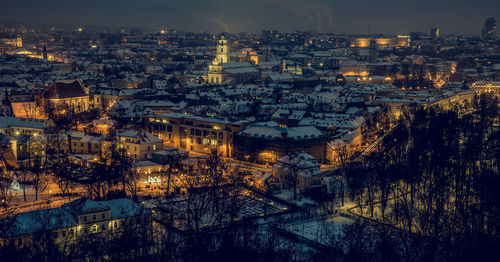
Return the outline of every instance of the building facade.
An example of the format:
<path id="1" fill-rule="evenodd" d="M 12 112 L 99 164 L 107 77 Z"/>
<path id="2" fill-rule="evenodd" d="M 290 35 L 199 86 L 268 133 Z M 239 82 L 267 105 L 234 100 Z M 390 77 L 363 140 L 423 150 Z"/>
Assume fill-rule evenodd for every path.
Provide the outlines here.
<path id="1" fill-rule="evenodd" d="M 147 126 L 149 131 L 157 135 L 164 140 L 165 147 L 175 147 L 192 152 L 203 154 L 208 154 L 215 150 L 225 156 L 230 158 L 233 154 L 233 134 L 242 129 L 244 122 L 232 122 L 225 120 L 215 118 L 192 116 L 176 113 L 168 113 L 145 117 Z"/>
<path id="2" fill-rule="evenodd" d="M 48 88 L 44 94 L 44 98 L 47 103 L 46 103 L 53 114 L 58 115 L 66 114 L 69 111 L 76 113 L 84 112 L 88 110 L 90 105 L 90 101 L 88 93 L 83 84 L 81 80 L 61 80 L 55 82 Z"/>

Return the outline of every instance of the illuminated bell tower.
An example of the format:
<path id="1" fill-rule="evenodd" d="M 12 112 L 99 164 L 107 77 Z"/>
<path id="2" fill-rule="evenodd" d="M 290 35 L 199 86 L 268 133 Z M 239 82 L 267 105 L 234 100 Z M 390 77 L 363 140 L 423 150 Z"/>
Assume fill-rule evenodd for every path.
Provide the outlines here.
<path id="1" fill-rule="evenodd" d="M 230 62 L 230 57 L 229 52 L 230 52 L 227 39 L 225 39 L 224 35 L 222 35 L 218 43 L 217 48 L 216 59 L 221 63 L 226 63 Z"/>
<path id="2" fill-rule="evenodd" d="M 222 69 L 223 71 L 222 64 L 218 61 L 217 57 L 212 63 L 213 64 L 209 65 L 208 78 L 208 83 L 213 84 L 221 84 L 223 80 L 223 74 Z"/>

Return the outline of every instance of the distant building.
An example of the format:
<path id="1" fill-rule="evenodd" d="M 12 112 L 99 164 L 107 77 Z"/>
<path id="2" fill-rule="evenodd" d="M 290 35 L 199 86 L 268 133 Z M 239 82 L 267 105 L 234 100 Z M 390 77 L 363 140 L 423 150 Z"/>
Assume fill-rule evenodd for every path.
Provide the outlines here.
<path id="1" fill-rule="evenodd" d="M 241 82 L 246 82 L 259 79 L 260 77 L 260 72 L 249 62 L 231 62 L 228 43 L 224 36 L 221 37 L 217 46 L 216 54 L 215 58 L 209 66 L 207 78 L 207 82 L 210 84 L 221 84 L 229 78 L 232 80 L 233 84 Z"/>
<path id="2" fill-rule="evenodd" d="M 228 40 L 224 37 L 226 36 L 222 35 L 219 41 L 217 46 L 216 57 L 217 61 L 218 61 L 221 63 L 229 63 L 230 61 L 230 47 L 228 44 Z"/>
<path id="3" fill-rule="evenodd" d="M 440 36 L 440 28 L 438 27 L 434 28 L 433 27 L 430 31 L 430 35 L 433 40 L 435 40 L 439 38 Z"/>
<path id="4" fill-rule="evenodd" d="M 17 35 L 4 34 L 0 34 L 0 43 L 4 43 L 3 44 L 15 47 L 21 47 L 23 46 L 23 42 L 21 36 Z"/>
<path id="5" fill-rule="evenodd" d="M 229 48 L 227 39 L 222 35 L 218 43 L 216 50 L 216 57 L 209 67 L 208 76 L 208 83 L 213 84 L 221 84 L 224 80 L 225 76 L 222 71 L 222 64 L 230 62 Z"/>
<path id="6" fill-rule="evenodd" d="M 410 43 L 410 36 L 398 36 L 394 38 L 359 38 L 351 39 L 350 47 L 362 48 L 366 48 L 370 47 L 371 41 L 374 40 L 376 44 L 377 48 L 382 49 L 389 47 L 408 47 Z"/>
<path id="7" fill-rule="evenodd" d="M 497 96 L 497 97 L 500 96 L 500 81 L 478 81 L 471 84 L 471 88 L 474 92 L 478 94 L 487 93 L 491 93 Z"/>
<path id="8" fill-rule="evenodd" d="M 496 21 L 494 18 L 490 17 L 485 20 L 484 26 L 482 32 L 482 36 L 483 40 L 496 40 L 497 35 L 496 34 Z"/>

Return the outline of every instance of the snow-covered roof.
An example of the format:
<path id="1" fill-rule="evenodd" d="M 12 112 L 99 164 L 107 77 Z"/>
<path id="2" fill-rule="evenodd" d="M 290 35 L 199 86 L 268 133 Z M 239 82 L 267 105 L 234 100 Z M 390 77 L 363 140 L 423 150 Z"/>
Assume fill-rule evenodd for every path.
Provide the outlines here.
<path id="1" fill-rule="evenodd" d="M 74 227 L 78 225 L 78 220 L 77 216 L 83 214 L 107 210 L 111 211 L 110 221 L 111 220 L 146 214 L 148 212 L 145 208 L 129 199 L 125 198 L 106 201 L 96 201 L 85 198 L 81 198 L 64 205 L 58 208 L 22 213 L 16 215 L 3 221 L 4 222 L 10 223 L 9 228 L 5 233 L 5 236 L 9 237 L 34 233 L 47 230 L 53 230 L 65 228 Z"/>

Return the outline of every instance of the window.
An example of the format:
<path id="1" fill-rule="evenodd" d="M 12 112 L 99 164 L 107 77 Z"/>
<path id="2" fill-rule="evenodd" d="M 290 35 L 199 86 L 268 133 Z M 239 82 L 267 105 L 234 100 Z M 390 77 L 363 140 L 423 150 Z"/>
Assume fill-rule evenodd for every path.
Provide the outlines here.
<path id="1" fill-rule="evenodd" d="M 153 150 L 156 150 L 156 145 L 153 145 Z"/>
<path id="2" fill-rule="evenodd" d="M 168 135 L 169 138 L 167 139 L 171 140 L 171 134 Z"/>
<path id="3" fill-rule="evenodd" d="M 172 126 L 168 125 L 170 126 L 167 126 L 167 130 L 168 132 L 172 132 L 173 129 Z"/>
<path id="4" fill-rule="evenodd" d="M 103 223 L 101 226 L 101 231 L 104 231 L 105 229 L 105 225 Z"/>
<path id="5" fill-rule="evenodd" d="M 93 218 L 94 222 L 96 219 L 96 215 L 94 213 Z"/>
<path id="6" fill-rule="evenodd" d="M 98 231 L 98 226 L 97 225 L 93 225 L 92 228 L 92 233 L 97 233 Z"/>
<path id="7" fill-rule="evenodd" d="M 190 135 L 194 135 L 194 129 L 190 129 Z"/>
<path id="8" fill-rule="evenodd" d="M 195 131 L 195 135 L 197 136 L 201 136 L 201 132 L 202 134 L 201 130 L 197 129 Z"/>
<path id="9" fill-rule="evenodd" d="M 87 222 L 87 216 L 83 216 L 83 221 L 86 222 Z"/>
<path id="10" fill-rule="evenodd" d="M 219 134 L 219 139 L 223 139 L 224 136 L 222 132 L 220 133 Z"/>
<path id="11" fill-rule="evenodd" d="M 210 143 L 210 139 L 203 139 L 203 145 L 209 145 Z"/>
<path id="12" fill-rule="evenodd" d="M 101 216 L 101 219 L 105 219 L 105 215 L 104 212 Z"/>
<path id="13" fill-rule="evenodd" d="M 116 221 L 114 221 L 114 227 L 117 228 L 118 226 L 118 222 Z"/>

